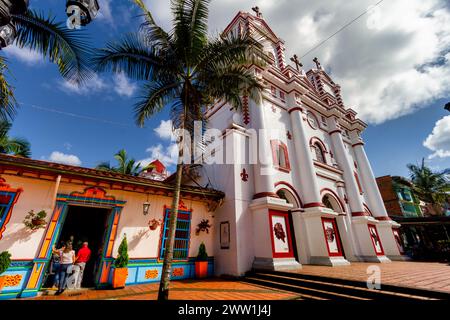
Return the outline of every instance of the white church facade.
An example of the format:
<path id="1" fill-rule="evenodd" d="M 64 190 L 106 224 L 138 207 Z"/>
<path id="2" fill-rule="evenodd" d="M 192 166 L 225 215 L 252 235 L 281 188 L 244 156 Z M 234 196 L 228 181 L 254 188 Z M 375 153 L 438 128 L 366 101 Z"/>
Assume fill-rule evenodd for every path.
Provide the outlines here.
<path id="1" fill-rule="evenodd" d="M 342 100 L 339 87 L 324 70 L 316 58 L 316 68 L 305 72 L 295 56 L 293 67 L 286 63 L 284 42 L 274 34 L 257 9 L 256 15 L 239 12 L 224 32 L 242 32 L 246 30 L 265 36 L 264 47 L 272 56 L 272 62 L 262 70 L 255 66 L 249 67 L 266 86 L 262 101 L 257 103 L 245 96 L 243 109 L 236 112 L 225 102 L 215 104 L 207 110 L 208 125 L 220 134 L 220 138 L 207 144 L 207 160 L 224 153 L 225 164 L 211 163 L 196 167 L 184 175 L 175 241 L 176 254 L 172 270 L 172 279 L 177 280 L 195 278 L 195 261 L 200 245 L 204 242 L 208 255 L 208 275 L 226 275 L 241 276 L 254 268 L 278 270 L 298 269 L 305 264 L 340 266 L 359 261 L 380 263 L 403 259 L 401 247 L 396 241 L 400 225 L 389 219 L 361 139 L 361 134 L 366 126 Z M 138 177 L 0 154 L 0 252 L 9 251 L 13 263 L 2 275 L 4 288 L 0 288 L 0 299 L 36 296 L 51 283 L 52 248 L 73 237 L 75 242 L 88 241 L 95 255 L 87 266 L 83 286 L 101 288 L 110 286 L 119 244 L 126 236 L 129 257 L 127 285 L 160 281 L 173 191 L 173 175 L 168 177 L 165 166 L 157 160 L 154 168 Z M 39 219 L 26 222 L 32 212 L 45 214 Z"/>
<path id="2" fill-rule="evenodd" d="M 252 268 L 265 268 L 277 270 L 299 268 L 303 264 L 314 264 L 334 266 L 347 265 L 354 261 L 385 262 L 392 260 L 403 260 L 395 235 L 400 225 L 389 219 L 380 194 L 360 135 L 367 125 L 356 117 L 356 112 L 345 106 L 340 93 L 340 86 L 334 83 L 315 57 L 316 68 L 305 72 L 296 55 L 291 59 L 295 67 L 288 65 L 285 58 L 285 44 L 267 25 L 258 9 L 254 8 L 256 15 L 240 12 L 223 32 L 249 32 L 259 39 L 264 38 L 264 48 L 273 59 L 264 70 L 252 65 L 251 69 L 266 87 L 262 101 L 257 103 L 246 97 L 241 111 L 236 114 L 228 103 L 218 103 L 209 109 L 208 119 L 210 127 L 222 130 L 226 162 L 235 164 L 213 164 L 204 166 L 208 177 L 212 177 L 212 185 L 226 194 L 224 203 L 215 213 L 216 227 L 225 226 L 231 232 L 231 240 L 228 247 L 221 246 L 224 236 L 217 232 L 215 256 L 217 274 L 241 275 Z M 249 147 L 254 138 L 258 139 L 258 150 Z M 259 155 L 257 164 L 249 161 L 258 151 Z M 218 152 L 217 148 L 212 144 L 213 155 Z"/>

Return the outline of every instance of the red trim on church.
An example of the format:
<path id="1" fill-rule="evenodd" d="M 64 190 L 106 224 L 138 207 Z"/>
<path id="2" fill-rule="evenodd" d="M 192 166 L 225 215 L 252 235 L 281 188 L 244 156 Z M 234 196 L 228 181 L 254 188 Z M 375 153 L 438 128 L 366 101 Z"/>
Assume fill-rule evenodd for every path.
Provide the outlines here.
<path id="1" fill-rule="evenodd" d="M 325 241 L 328 253 L 330 257 L 341 257 L 343 256 L 343 252 L 340 237 L 339 230 L 337 226 L 336 220 L 332 218 L 322 218 L 322 225 L 324 233 Z M 330 250 L 327 236 L 327 232 L 325 228 L 325 224 L 326 222 L 330 222 L 332 223 L 336 239 L 337 246 L 338 248 L 338 252 L 333 252 L 333 254 Z"/>
<path id="2" fill-rule="evenodd" d="M 292 258 L 294 257 L 294 253 L 292 245 L 291 228 L 289 221 L 289 218 L 288 213 L 279 211 L 271 210 L 269 210 L 269 222 L 271 238 L 272 248 L 272 253 L 274 258 Z M 287 246 L 288 244 L 289 251 L 284 253 L 277 252 L 275 251 L 274 228 L 273 221 L 272 217 L 274 216 L 283 217 L 285 222 L 286 230 L 285 229 L 286 234 Z M 281 238 L 279 239 L 284 242 Z"/>

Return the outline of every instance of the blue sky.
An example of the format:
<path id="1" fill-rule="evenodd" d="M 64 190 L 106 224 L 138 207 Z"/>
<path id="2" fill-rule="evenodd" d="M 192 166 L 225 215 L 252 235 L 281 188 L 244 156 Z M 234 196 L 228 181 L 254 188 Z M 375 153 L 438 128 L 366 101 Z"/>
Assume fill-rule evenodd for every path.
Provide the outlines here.
<path id="1" fill-rule="evenodd" d="M 112 160 L 112 155 L 123 147 L 136 159 L 146 159 L 153 155 L 146 149 L 163 150 L 167 145 L 167 140 L 162 139 L 153 129 L 159 126 L 161 121 L 169 117 L 166 113 L 159 114 L 147 122 L 146 128 L 139 128 L 134 124 L 132 108 L 138 94 L 138 84 L 110 74 L 101 74 L 85 88 L 78 91 L 65 85 L 55 66 L 47 62 L 42 62 L 33 55 L 14 51 L 6 52 L 12 74 L 10 81 L 15 87 L 16 96 L 21 106 L 13 124 L 11 135 L 25 137 L 31 142 L 33 159 L 50 159 L 52 153 L 58 152 L 67 156 L 72 155 L 79 158 L 82 166 L 92 167 L 103 161 Z M 442 107 L 450 98 L 447 90 L 437 92 L 438 101 L 428 97 L 409 101 L 405 104 L 391 105 L 400 108 L 393 113 L 386 109 L 386 116 L 373 109 L 359 109 L 370 124 L 363 136 L 366 142 L 366 150 L 376 176 L 385 175 L 407 175 L 406 164 L 419 162 L 423 156 L 427 158 L 433 151 L 423 146 L 423 142 L 432 133 L 437 121 L 449 114 Z M 86 30 L 91 37 L 91 43 L 101 47 L 108 41 L 136 28 L 140 20 L 133 18 L 137 12 L 126 0 L 114 1 L 114 7 L 109 0 L 103 0 L 102 16 L 89 25 Z M 219 16 L 212 28 L 221 29 L 236 14 L 236 9 L 249 10 L 249 6 L 232 1 L 231 5 L 220 10 L 219 3 L 211 14 Z M 59 21 L 64 19 L 64 0 L 37 1 L 31 0 L 31 4 L 36 8 L 56 13 Z M 348 69 L 342 71 L 335 65 L 336 77 L 341 77 L 344 94 L 347 82 L 351 97 L 356 92 L 347 75 Z M 435 170 L 450 167 L 450 157 L 435 157 L 428 162 Z M 156 17 L 161 17 L 163 25 L 167 25 L 167 9 L 163 1 L 159 1 L 154 7 Z M 267 18 L 270 25 L 270 12 L 275 20 L 275 30 L 283 38 L 291 38 L 277 22 L 277 12 L 267 7 Z M 325 64 L 333 66 L 334 60 L 325 53 L 321 47 L 317 54 L 323 53 Z M 343 19 L 330 26 L 331 30 L 336 30 Z M 354 17 L 350 12 L 346 19 Z M 354 25 L 356 30 L 362 26 Z M 366 101 L 365 105 L 370 105 L 370 101 Z M 364 74 L 360 77 L 371 77 Z M 328 32 L 323 30 L 324 36 Z"/>

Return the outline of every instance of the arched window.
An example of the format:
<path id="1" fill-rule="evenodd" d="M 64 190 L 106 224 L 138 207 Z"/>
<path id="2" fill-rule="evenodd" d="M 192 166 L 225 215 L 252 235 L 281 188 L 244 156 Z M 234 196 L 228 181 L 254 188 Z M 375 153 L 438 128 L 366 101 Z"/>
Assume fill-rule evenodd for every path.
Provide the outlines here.
<path id="1" fill-rule="evenodd" d="M 337 195 L 332 194 L 331 191 L 326 191 L 323 196 L 322 198 L 322 202 L 325 207 L 332 210 L 337 213 L 345 213 L 345 209 L 344 209 L 342 204 L 338 198 L 337 199 Z"/>
<path id="2" fill-rule="evenodd" d="M 289 172 L 290 170 L 290 164 L 289 160 L 287 147 L 285 144 L 278 140 L 272 140 L 271 143 L 272 148 L 273 162 L 276 169 Z"/>
<path id="3" fill-rule="evenodd" d="M 322 202 L 326 208 L 332 209 L 334 211 L 333 205 L 332 204 L 328 195 L 327 195 L 323 197 Z"/>
<path id="4" fill-rule="evenodd" d="M 320 143 L 314 143 L 313 146 L 314 151 L 315 155 L 315 160 L 321 163 L 326 164 L 326 160 L 325 157 L 324 152 L 319 144 Z"/>

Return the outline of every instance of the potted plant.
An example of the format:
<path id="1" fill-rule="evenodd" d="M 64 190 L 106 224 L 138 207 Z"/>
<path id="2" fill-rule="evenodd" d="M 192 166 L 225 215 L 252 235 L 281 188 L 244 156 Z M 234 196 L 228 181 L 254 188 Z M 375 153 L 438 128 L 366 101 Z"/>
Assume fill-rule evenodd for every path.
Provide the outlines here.
<path id="1" fill-rule="evenodd" d="M 5 251 L 5 252 L 0 253 L 0 292 L 1 292 L 4 286 L 5 281 L 6 277 L 5 276 L 1 276 L 9 267 L 11 263 L 11 255 L 9 252 Z"/>
<path id="2" fill-rule="evenodd" d="M 45 210 L 41 210 L 40 212 L 36 213 L 32 210 L 30 211 L 29 211 L 23 222 L 27 228 L 31 229 L 32 230 L 36 230 L 41 228 L 45 228 L 46 224 L 45 218 L 47 217 L 47 214 Z"/>
<path id="3" fill-rule="evenodd" d="M 122 241 L 119 247 L 118 251 L 118 255 L 114 262 L 114 267 L 112 283 L 112 288 L 124 288 L 128 274 L 128 267 L 127 269 L 129 259 L 128 254 L 128 248 L 126 236 L 125 236 Z"/>
<path id="4" fill-rule="evenodd" d="M 199 247 L 197 258 L 195 262 L 195 272 L 196 278 L 206 278 L 208 275 L 208 257 L 205 244 L 202 242 Z"/>

